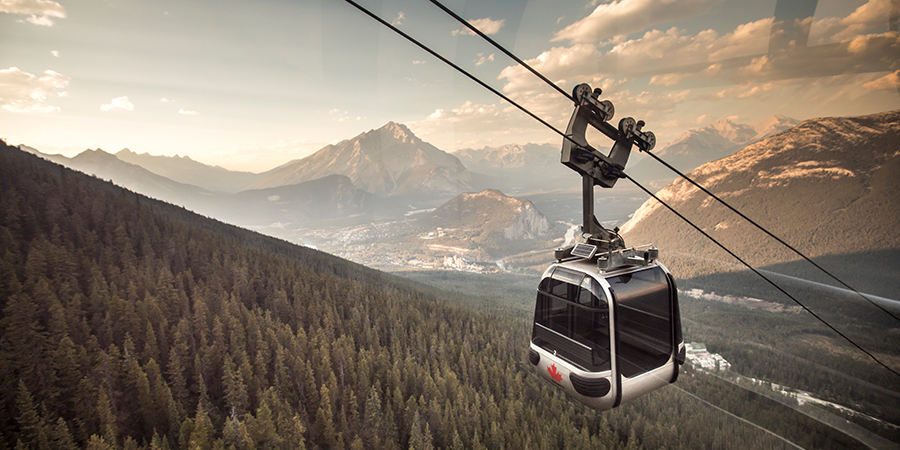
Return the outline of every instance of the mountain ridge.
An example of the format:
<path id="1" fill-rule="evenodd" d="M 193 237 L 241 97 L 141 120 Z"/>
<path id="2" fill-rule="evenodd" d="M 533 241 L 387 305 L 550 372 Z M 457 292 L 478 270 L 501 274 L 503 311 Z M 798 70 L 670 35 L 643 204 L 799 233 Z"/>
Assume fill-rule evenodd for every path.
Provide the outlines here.
<path id="1" fill-rule="evenodd" d="M 471 188 L 471 175 L 458 158 L 440 150 L 414 135 L 406 126 L 391 121 L 380 128 L 364 132 L 350 139 L 326 146 L 311 155 L 301 159 L 291 161 L 264 173 L 262 178 L 249 185 L 244 189 L 258 189 L 310 180 L 332 174 L 340 174 L 348 176 L 356 186 L 371 193 L 386 196 L 417 194 L 455 195 Z"/>
<path id="2" fill-rule="evenodd" d="M 249 172 L 228 170 L 219 166 L 205 164 L 194 160 L 188 156 L 167 156 L 151 155 L 147 153 L 137 153 L 125 147 L 114 155 L 120 160 L 140 166 L 156 174 L 178 182 L 197 186 L 207 190 L 233 193 L 240 190 L 254 181 L 260 178 L 259 174 Z"/>
<path id="3" fill-rule="evenodd" d="M 810 257 L 900 247 L 900 239 L 894 231 L 900 220 L 900 191 L 891 180 L 900 174 L 900 110 L 858 117 L 810 119 L 789 130 L 750 145 L 727 157 L 704 164 L 691 172 L 690 177 Z M 794 254 L 758 247 L 769 239 L 714 202 L 686 181 L 678 179 L 658 193 L 659 197 L 689 217 L 706 231 L 720 237 L 728 247 L 747 257 L 756 265 L 786 262 L 796 259 Z M 690 254 L 718 253 L 711 245 L 652 200 L 647 200 L 620 229 L 627 239 L 656 242 L 660 247 Z"/>

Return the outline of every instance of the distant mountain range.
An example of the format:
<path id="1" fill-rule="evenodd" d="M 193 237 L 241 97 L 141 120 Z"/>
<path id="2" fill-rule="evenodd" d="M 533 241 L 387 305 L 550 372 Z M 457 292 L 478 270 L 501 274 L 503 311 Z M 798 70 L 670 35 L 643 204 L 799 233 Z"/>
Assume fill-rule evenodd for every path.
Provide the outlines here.
<path id="1" fill-rule="evenodd" d="M 294 184 L 334 174 L 346 175 L 358 187 L 370 193 L 386 196 L 407 195 L 454 195 L 472 188 L 471 174 L 457 158 L 416 137 L 405 125 L 389 122 L 381 128 L 369 131 L 334 145 L 329 145 L 308 157 L 290 162 L 264 173 L 260 179 L 250 184 L 246 189 L 259 189 Z"/>
<path id="2" fill-rule="evenodd" d="M 148 196 L 169 202 L 202 213 L 206 213 L 205 207 L 216 194 L 191 184 L 181 183 L 154 173 L 139 165 L 126 162 L 114 155 L 99 149 L 89 149 L 71 158 L 60 155 L 45 154 L 36 149 L 22 145 L 19 149 L 33 153 L 54 162 L 102 179 L 110 179 L 119 185 Z"/>
<path id="3" fill-rule="evenodd" d="M 738 124 L 729 119 L 722 119 L 705 127 L 686 131 L 675 140 L 658 150 L 653 153 L 684 173 L 689 172 L 702 164 L 728 156 L 748 145 L 796 126 L 800 121 L 781 115 L 774 115 L 754 125 Z M 666 182 L 676 179 L 677 175 L 654 160 L 646 158 L 625 169 L 628 173 L 640 181 L 664 180 Z"/>
<path id="4" fill-rule="evenodd" d="M 209 191 L 236 192 L 244 188 L 261 177 L 261 175 L 249 172 L 233 171 L 217 166 L 210 166 L 193 160 L 187 156 L 157 156 L 144 153 L 138 154 L 126 148 L 114 154 L 117 158 L 125 162 L 140 166 L 153 173 L 181 183 L 194 185 Z"/>
<path id="5" fill-rule="evenodd" d="M 522 193 L 545 192 L 564 189 L 569 185 L 579 186 L 574 173 L 560 163 L 560 144 L 509 144 L 497 147 L 484 147 L 480 149 L 462 149 L 453 153 L 472 173 L 478 187 L 499 189 L 508 193 Z"/>
<path id="6" fill-rule="evenodd" d="M 419 139 L 406 126 L 394 122 L 325 148 L 314 154 L 258 175 L 204 165 L 185 157 L 159 157 L 123 150 L 114 156 L 101 150 L 88 150 L 73 158 L 45 154 L 26 146 L 20 147 L 43 157 L 114 182 L 128 188 L 240 226 L 262 229 L 290 240 L 298 229 L 316 230 L 310 240 L 330 252 L 358 252 L 352 259 L 365 262 L 371 253 L 396 265 L 427 253 L 435 258 L 442 253 L 482 261 L 546 247 L 563 234 L 559 209 L 580 214 L 580 182 L 572 172 L 559 164 L 556 145 L 511 145 L 460 150 L 450 155 Z M 872 243 L 900 248 L 895 224 L 900 222 L 900 196 L 889 180 L 898 175 L 898 111 L 863 117 L 814 119 L 784 131 L 797 121 L 778 115 L 752 126 L 724 120 L 686 133 L 657 153 L 676 166 L 706 163 L 692 173 L 697 180 L 782 237 L 813 256 L 872 248 Z M 768 254 L 761 246 L 765 239 L 678 180 L 659 193 L 661 197 L 726 242 L 768 264 L 789 260 L 789 256 Z M 649 200 L 623 228 L 629 246 L 653 242 L 666 252 L 700 255 L 714 251 L 703 238 Z M 362 226 L 368 248 L 354 247 L 357 238 L 337 229 L 353 226 Z M 555 218 L 548 219 L 523 197 L 531 196 Z M 607 212 L 615 200 L 599 196 L 597 202 Z M 640 162 L 626 170 L 638 174 L 644 161 Z M 643 200 L 627 193 L 631 205 Z M 742 142 L 751 143 L 738 152 Z"/>
<path id="7" fill-rule="evenodd" d="M 825 118 L 808 120 L 789 130 L 750 145 L 730 156 L 702 165 L 689 174 L 692 178 L 771 231 L 811 257 L 900 248 L 900 235 L 896 232 L 900 219 L 900 172 L 900 110 L 853 118 Z M 770 264 L 795 260 L 794 254 L 779 250 L 779 245 L 680 178 L 659 192 L 658 196 L 753 264 Z M 654 200 L 648 200 L 621 229 L 628 244 L 634 245 L 652 242 L 661 247 L 661 255 L 668 253 L 734 261 Z"/>

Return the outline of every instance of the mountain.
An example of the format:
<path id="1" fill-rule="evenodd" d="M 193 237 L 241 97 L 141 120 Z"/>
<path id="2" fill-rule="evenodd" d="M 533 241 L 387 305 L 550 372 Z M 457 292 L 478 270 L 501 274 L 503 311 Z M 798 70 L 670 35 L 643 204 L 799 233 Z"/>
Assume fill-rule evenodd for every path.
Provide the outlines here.
<path id="1" fill-rule="evenodd" d="M 347 175 L 357 187 L 374 194 L 389 196 L 410 195 L 454 195 L 471 188 L 471 174 L 456 157 L 442 151 L 415 136 L 405 125 L 389 122 L 383 127 L 363 133 L 351 139 L 327 146 L 305 158 L 293 161 L 264 173 L 262 178 L 249 185 L 246 189 L 259 189 L 299 183 L 334 174 Z"/>
<path id="2" fill-rule="evenodd" d="M 530 167 L 545 167 L 554 163 L 559 163 L 559 145 L 543 144 L 530 144 L 510 144 L 497 147 L 490 147 L 486 146 L 480 149 L 464 149 L 453 152 L 469 170 L 489 169 L 520 169 Z"/>
<path id="3" fill-rule="evenodd" d="M 34 153 L 49 160 L 102 179 L 108 179 L 119 185 L 151 197 L 180 205 L 192 210 L 206 212 L 205 207 L 217 194 L 189 184 L 180 183 L 154 173 L 138 165 L 120 160 L 116 155 L 108 153 L 98 148 L 94 150 L 89 149 L 71 158 L 60 155 L 47 155 L 28 147 Z"/>
<path id="4" fill-rule="evenodd" d="M 510 300 L 506 284 L 484 276 L 454 292 L 439 290 L 201 216 L 40 159 L 0 143 L 0 448 L 126 448 L 143 450 L 189 448 L 551 448 L 564 443 L 573 448 L 712 448 L 724 442 L 742 442 L 749 448 L 783 448 L 785 441 L 807 448 L 862 448 L 854 439 L 768 399 L 687 366 L 675 389 L 665 388 L 601 415 L 582 407 L 537 378 L 526 358 L 530 321 L 517 313 L 533 305 L 533 295 Z M 729 357 L 738 367 L 743 356 L 757 366 L 808 380 L 839 373 L 832 383 L 802 388 L 877 397 L 896 421 L 896 394 L 884 388 L 895 381 L 861 385 L 838 371 L 845 369 L 865 378 L 878 371 L 864 360 L 834 357 L 835 352 L 808 352 L 795 359 L 753 347 Z M 750 334 L 734 326 L 713 329 L 745 344 L 786 333 L 781 320 L 775 334 L 761 328 Z M 791 339 L 790 348 L 803 352 L 813 339 Z M 694 330 L 710 323 L 687 315 Z M 736 426 L 733 415 L 739 415 L 755 426 Z M 490 286 L 490 294 L 474 293 L 477 284 Z M 704 400 L 686 400 L 683 390 Z"/>
<path id="5" fill-rule="evenodd" d="M 231 171 L 218 166 L 211 166 L 195 161 L 188 156 L 157 156 L 146 153 L 136 153 L 126 148 L 115 154 L 117 158 L 123 161 L 140 166 L 158 175 L 168 178 L 177 182 L 194 185 L 210 191 L 237 192 L 261 177 L 260 175 L 248 172 Z"/>
<path id="6" fill-rule="evenodd" d="M 0 447 L 5 448 L 227 448 L 476 448 L 484 445 L 524 448 L 543 439 L 564 440 L 594 414 L 574 412 L 552 418 L 515 411 L 564 410 L 572 407 L 564 397 L 548 391 L 522 362 L 523 330 L 518 319 L 480 313 L 454 305 L 459 297 L 318 252 L 215 221 L 47 162 L 0 142 L 0 311 Z M 584 427 L 583 442 L 624 448 L 627 431 L 594 424 Z M 506 418 L 522 430 L 485 432 Z M 489 412 L 481 419 L 470 414 L 480 408 Z"/>
<path id="7" fill-rule="evenodd" d="M 474 175 L 475 183 L 481 187 L 498 189 L 508 193 L 545 192 L 558 190 L 576 175 L 560 163 L 560 144 L 530 144 L 510 144 L 497 147 L 484 147 L 480 149 L 462 149 L 453 153 Z"/>
<path id="8" fill-rule="evenodd" d="M 330 175 L 319 179 L 297 184 L 264 189 L 248 190 L 221 197 L 225 200 L 219 204 L 220 209 L 214 213 L 215 217 L 228 222 L 246 226 L 256 227 L 276 224 L 276 226 L 310 226 L 329 220 L 362 215 L 375 211 L 382 203 L 378 197 L 355 187 L 348 177 L 341 175 Z"/>
<path id="9" fill-rule="evenodd" d="M 780 115 L 774 115 L 754 125 L 738 124 L 729 119 L 722 119 L 702 128 L 689 130 L 664 147 L 653 152 L 674 167 L 685 173 L 707 162 L 716 160 L 731 154 L 747 145 L 761 140 L 797 125 L 799 121 Z M 630 168 L 630 173 L 640 180 L 672 180 L 678 176 L 657 162 L 647 158 L 635 164 Z"/>
<path id="10" fill-rule="evenodd" d="M 896 232 L 900 217 L 900 188 L 896 182 L 900 174 L 900 110 L 853 118 L 825 118 L 808 120 L 789 130 L 748 146 L 733 155 L 702 165 L 689 174 L 693 179 L 810 257 L 900 248 L 900 236 Z M 678 179 L 659 192 L 659 196 L 737 253 L 748 257 L 752 264 L 773 264 L 797 259 L 792 253 L 776 251 L 777 245 L 730 212 L 719 206 L 684 180 Z M 665 252 L 684 253 L 701 257 L 723 256 L 705 239 L 653 200 L 647 200 L 621 229 L 631 245 L 654 242 Z"/>
<path id="11" fill-rule="evenodd" d="M 276 229 L 288 227 L 293 229 L 320 224 L 324 221 L 368 214 L 380 210 L 385 204 L 375 196 L 356 188 L 346 176 L 334 175 L 303 183 L 266 189 L 248 190 L 232 194 L 208 191 L 193 185 L 177 182 L 156 174 L 138 165 L 119 160 L 123 152 L 111 154 L 99 149 L 85 151 L 72 158 L 56 155 L 47 155 L 27 146 L 27 151 L 79 171 L 112 181 L 124 187 L 148 196 L 184 207 L 190 210 L 236 225 L 258 228 L 266 227 L 276 235 L 282 232 Z M 142 161 L 169 161 L 170 165 L 177 165 L 185 162 L 184 158 L 172 158 L 138 155 Z M 126 149 L 123 154 L 128 157 L 129 153 Z"/>
<path id="12" fill-rule="evenodd" d="M 417 224 L 420 230 L 430 233 L 428 245 L 440 244 L 452 253 L 453 249 L 466 249 L 472 254 L 483 260 L 489 260 L 525 251 L 551 247 L 550 241 L 562 236 L 563 230 L 551 222 L 535 208 L 530 201 L 510 197 L 497 190 L 490 189 L 475 193 L 463 193 L 450 200 L 419 220 Z"/>

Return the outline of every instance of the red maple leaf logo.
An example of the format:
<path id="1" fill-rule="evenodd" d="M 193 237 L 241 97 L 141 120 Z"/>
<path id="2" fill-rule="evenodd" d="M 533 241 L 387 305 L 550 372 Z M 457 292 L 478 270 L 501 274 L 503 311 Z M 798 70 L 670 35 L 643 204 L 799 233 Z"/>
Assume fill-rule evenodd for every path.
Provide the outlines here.
<path id="1" fill-rule="evenodd" d="M 562 374 L 558 372 L 556 367 L 553 363 L 550 368 L 547 369 L 552 378 L 557 382 L 561 382 L 562 378 Z"/>

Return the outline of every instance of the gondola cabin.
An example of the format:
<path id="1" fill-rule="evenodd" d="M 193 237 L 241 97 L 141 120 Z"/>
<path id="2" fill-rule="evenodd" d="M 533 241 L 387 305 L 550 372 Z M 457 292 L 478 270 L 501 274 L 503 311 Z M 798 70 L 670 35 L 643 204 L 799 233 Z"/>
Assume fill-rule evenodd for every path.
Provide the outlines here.
<path id="1" fill-rule="evenodd" d="M 529 358 L 543 378 L 566 391 L 572 397 L 594 409 L 606 410 L 675 381 L 685 355 L 674 279 L 663 265 L 653 260 L 625 255 L 621 263 L 605 271 L 603 261 L 596 258 L 576 258 L 552 264 L 543 275 L 538 288 Z"/>

